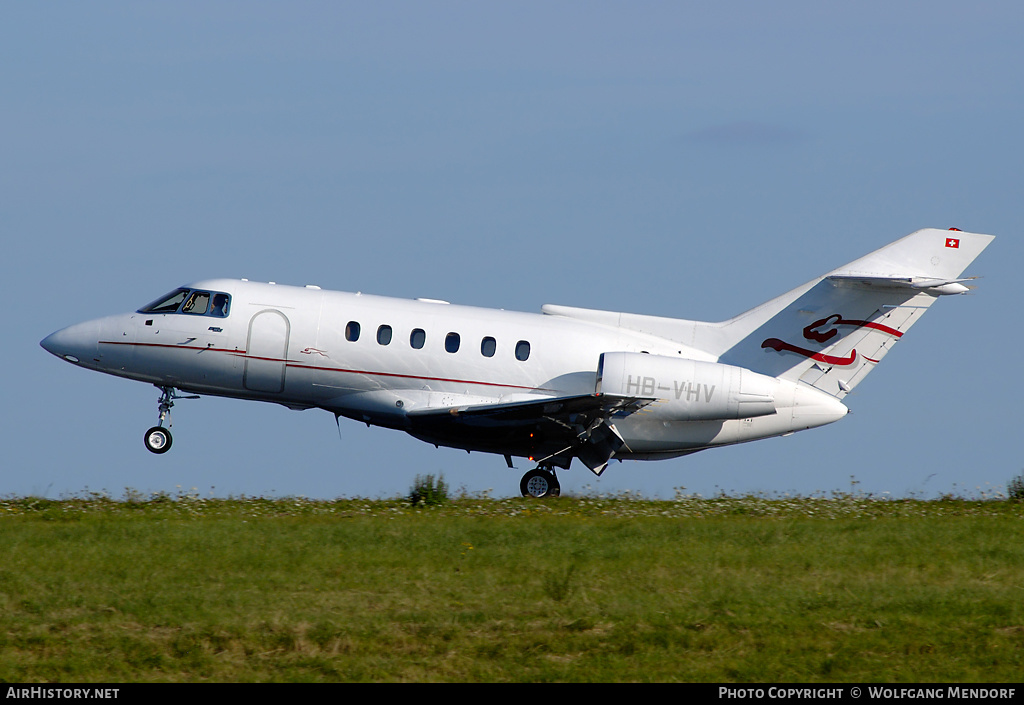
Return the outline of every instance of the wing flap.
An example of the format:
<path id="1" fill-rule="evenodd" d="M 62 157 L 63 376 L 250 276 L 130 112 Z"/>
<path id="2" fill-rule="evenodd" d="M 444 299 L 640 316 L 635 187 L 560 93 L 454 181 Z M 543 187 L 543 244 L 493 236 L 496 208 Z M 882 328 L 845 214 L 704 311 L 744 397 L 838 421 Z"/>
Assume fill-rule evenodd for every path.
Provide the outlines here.
<path id="1" fill-rule="evenodd" d="M 572 457 L 577 457 L 598 476 L 623 443 L 614 427 L 615 420 L 629 416 L 653 402 L 653 398 L 597 393 L 514 402 L 418 409 L 409 411 L 407 415 L 412 436 L 441 445 L 528 457 L 535 461 L 567 467 Z"/>
<path id="2" fill-rule="evenodd" d="M 567 417 L 575 414 L 598 413 L 617 417 L 628 416 L 656 399 L 650 398 L 598 393 L 504 403 L 469 405 L 434 408 L 422 408 L 408 411 L 409 418 L 449 417 L 489 419 L 496 422 L 530 421 L 540 417 Z"/>

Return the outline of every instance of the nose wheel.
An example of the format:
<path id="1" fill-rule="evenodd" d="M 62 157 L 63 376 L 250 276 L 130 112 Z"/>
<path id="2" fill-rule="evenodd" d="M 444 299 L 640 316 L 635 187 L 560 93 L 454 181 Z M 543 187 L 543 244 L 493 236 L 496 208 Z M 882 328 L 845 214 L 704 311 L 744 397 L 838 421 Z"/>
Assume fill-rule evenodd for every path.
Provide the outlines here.
<path id="1" fill-rule="evenodd" d="M 169 428 L 164 427 L 165 421 L 168 427 L 172 425 L 170 418 L 170 410 L 173 406 L 176 399 L 198 399 L 199 396 L 178 396 L 173 387 L 160 386 L 161 395 L 158 401 L 159 418 L 158 425 L 147 430 L 144 436 L 144 442 L 147 449 L 151 452 L 157 454 L 164 454 L 170 449 L 173 440 Z"/>
<path id="2" fill-rule="evenodd" d="M 521 480 L 521 492 L 524 497 L 542 498 L 547 497 L 558 497 L 560 493 L 560 486 L 552 470 L 548 467 L 538 467 L 526 473 Z"/>
<path id="3" fill-rule="evenodd" d="M 170 449 L 172 442 L 172 436 L 168 429 L 158 426 L 149 429 L 145 434 L 144 441 L 147 449 L 151 452 L 157 454 L 162 454 L 166 452 Z"/>

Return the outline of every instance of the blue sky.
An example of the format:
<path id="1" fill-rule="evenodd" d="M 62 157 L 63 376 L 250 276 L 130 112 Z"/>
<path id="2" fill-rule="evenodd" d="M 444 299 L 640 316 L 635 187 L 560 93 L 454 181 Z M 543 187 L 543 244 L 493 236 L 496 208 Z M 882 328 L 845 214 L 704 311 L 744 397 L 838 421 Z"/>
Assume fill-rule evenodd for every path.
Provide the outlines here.
<path id="1" fill-rule="evenodd" d="M 44 336 L 74 322 L 135 309 L 184 282 L 223 276 L 532 311 L 551 303 L 721 321 L 921 227 L 957 227 L 998 237 L 967 273 L 982 276 L 976 294 L 941 300 L 847 401 L 854 413 L 831 427 L 670 461 L 614 464 L 599 481 L 581 466 L 559 474 L 564 491 L 638 491 L 658 498 L 686 492 L 812 492 L 850 489 L 901 496 L 997 490 L 1024 468 L 1016 441 L 1020 417 L 1020 287 L 1024 79 L 1024 10 L 1016 3 L 680 3 L 676 2 L 98 3 L 7 3 L 0 12 L 0 266 L 8 326 L 3 355 L 1 494 L 191 490 L 215 495 L 393 496 L 407 491 L 417 473 L 442 473 L 454 487 L 512 495 L 526 466 L 510 472 L 500 457 L 434 448 L 402 434 L 342 421 L 340 440 L 331 414 L 214 398 L 180 402 L 174 410 L 175 447 L 159 458 L 144 450 L 141 433 L 156 421 L 156 388 L 76 369 L 37 347 Z"/>

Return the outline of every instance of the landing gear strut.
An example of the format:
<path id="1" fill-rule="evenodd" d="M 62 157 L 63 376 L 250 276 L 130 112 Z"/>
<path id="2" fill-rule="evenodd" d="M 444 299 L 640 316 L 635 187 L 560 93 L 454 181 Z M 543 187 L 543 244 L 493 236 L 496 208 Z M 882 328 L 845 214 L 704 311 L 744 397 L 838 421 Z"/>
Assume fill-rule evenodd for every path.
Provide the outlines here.
<path id="1" fill-rule="evenodd" d="M 551 466 L 540 466 L 524 474 L 520 487 L 523 496 L 539 498 L 548 497 L 558 497 L 560 493 L 560 486 Z"/>
<path id="2" fill-rule="evenodd" d="M 173 439 L 168 428 L 163 427 L 166 420 L 168 427 L 172 425 L 170 421 L 170 410 L 174 404 L 173 399 L 198 399 L 198 396 L 178 396 L 173 387 L 159 386 L 162 392 L 158 402 L 159 418 L 158 425 L 147 430 L 144 436 L 144 442 L 147 449 L 151 452 L 157 454 L 164 454 L 170 449 Z"/>

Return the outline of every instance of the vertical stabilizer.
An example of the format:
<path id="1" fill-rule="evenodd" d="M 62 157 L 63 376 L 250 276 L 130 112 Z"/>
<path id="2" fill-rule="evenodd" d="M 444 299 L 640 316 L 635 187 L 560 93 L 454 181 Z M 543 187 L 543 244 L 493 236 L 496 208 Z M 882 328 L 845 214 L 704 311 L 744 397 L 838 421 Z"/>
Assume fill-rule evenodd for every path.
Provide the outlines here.
<path id="1" fill-rule="evenodd" d="M 720 362 L 744 367 L 760 373 L 806 383 L 841 399 L 876 366 L 890 349 L 940 296 L 964 293 L 969 289 L 960 275 L 992 240 L 992 236 L 956 231 L 928 229 L 916 232 L 729 321 L 714 325 L 718 344 Z"/>
<path id="2" fill-rule="evenodd" d="M 991 242 L 994 236 L 952 230 L 922 229 L 724 322 L 706 322 L 547 305 L 543 312 L 641 332 L 675 341 L 687 357 L 730 364 L 769 376 L 804 382 L 841 399 L 861 381 L 940 296 L 966 293 L 969 289 L 961 274 Z"/>

